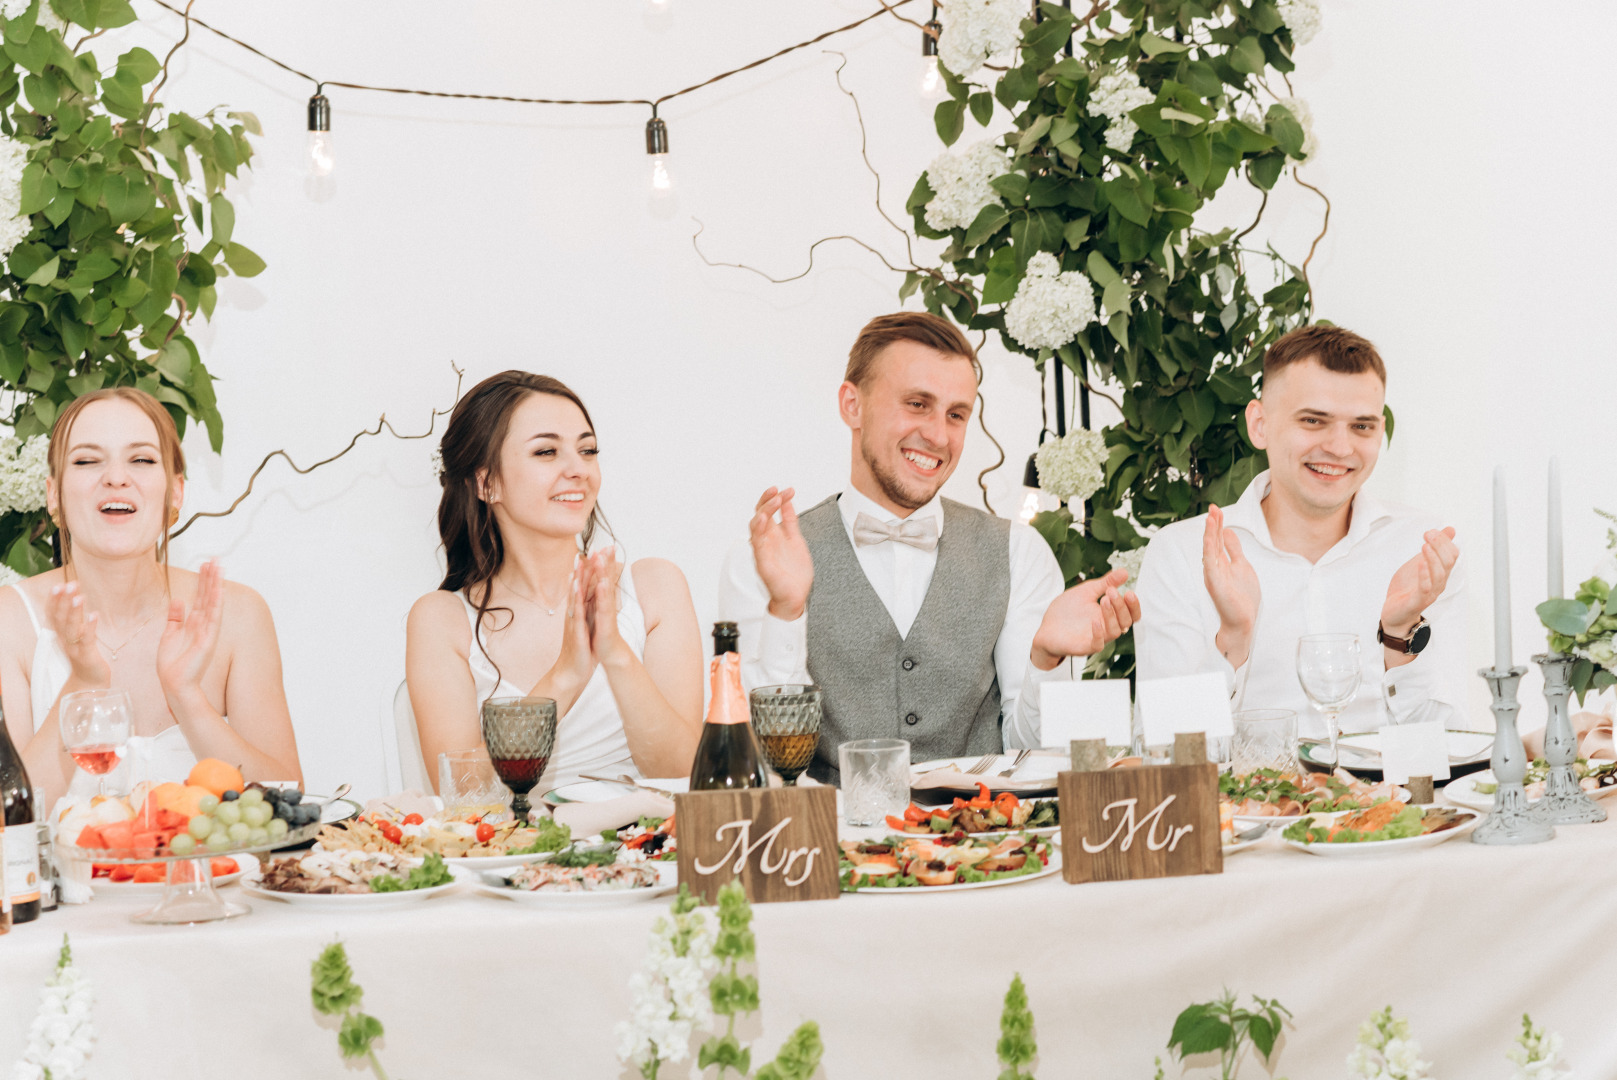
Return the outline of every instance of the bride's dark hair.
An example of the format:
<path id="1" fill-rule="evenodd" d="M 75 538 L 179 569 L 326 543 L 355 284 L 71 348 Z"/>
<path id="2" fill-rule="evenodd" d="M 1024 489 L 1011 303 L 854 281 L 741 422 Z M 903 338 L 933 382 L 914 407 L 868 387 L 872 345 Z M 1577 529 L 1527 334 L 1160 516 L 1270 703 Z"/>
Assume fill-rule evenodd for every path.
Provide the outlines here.
<path id="1" fill-rule="evenodd" d="M 455 405 L 440 443 L 442 492 L 438 512 L 438 526 L 446 557 L 446 573 L 439 589 L 455 592 L 463 590 L 478 612 L 478 647 L 487 655 L 480 636 L 483 620 L 491 609 L 492 580 L 502 566 L 505 554 L 503 539 L 490 505 L 480 497 L 479 473 L 487 486 L 500 475 L 500 455 L 515 410 L 530 394 L 547 394 L 565 399 L 578 407 L 591 431 L 594 424 L 580 396 L 556 378 L 510 369 L 479 382 Z M 587 552 L 597 529 L 611 533 L 597 504 L 580 536 L 580 550 Z"/>

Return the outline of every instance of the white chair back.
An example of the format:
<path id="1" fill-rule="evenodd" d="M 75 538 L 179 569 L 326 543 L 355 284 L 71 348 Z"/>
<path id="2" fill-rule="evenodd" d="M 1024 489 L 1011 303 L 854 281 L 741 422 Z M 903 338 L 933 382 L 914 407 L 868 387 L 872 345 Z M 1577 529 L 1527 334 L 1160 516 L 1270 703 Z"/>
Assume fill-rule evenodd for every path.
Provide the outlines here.
<path id="1" fill-rule="evenodd" d="M 407 682 L 401 682 L 395 694 L 393 708 L 397 738 L 399 767 L 404 790 L 415 790 L 430 794 L 433 789 L 421 747 L 417 725 L 408 691 Z"/>

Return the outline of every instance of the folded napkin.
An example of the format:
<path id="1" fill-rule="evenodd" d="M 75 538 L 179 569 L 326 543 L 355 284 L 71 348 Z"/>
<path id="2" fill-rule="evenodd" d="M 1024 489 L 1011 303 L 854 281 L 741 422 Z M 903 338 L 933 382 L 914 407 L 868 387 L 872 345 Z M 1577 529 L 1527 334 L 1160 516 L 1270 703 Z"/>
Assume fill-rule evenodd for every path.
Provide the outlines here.
<path id="1" fill-rule="evenodd" d="M 675 812 L 672 798 L 657 795 L 644 791 L 637 791 L 627 796 L 595 802 L 572 802 L 559 805 L 553 811 L 554 820 L 569 827 L 577 840 L 597 835 L 605 830 L 622 828 L 634 823 L 642 817 L 668 817 Z"/>
<path id="2" fill-rule="evenodd" d="M 981 775 L 970 774 L 954 769 L 939 769 L 916 775 L 912 774 L 911 788 L 918 791 L 939 790 L 975 791 L 979 782 L 985 784 L 993 790 L 1010 792 L 1047 790 L 1055 785 L 1054 776 L 1028 778 L 1018 777 L 1002 777 L 995 775 L 996 769 Z"/>
<path id="3" fill-rule="evenodd" d="M 1612 716 L 1588 711 L 1574 714 L 1571 719 L 1574 732 L 1578 742 L 1577 756 L 1590 759 L 1600 758 L 1617 760 L 1617 743 L 1614 739 L 1614 727 Z M 1544 757 L 1544 728 L 1530 733 L 1523 737 L 1524 746 L 1530 758 Z"/>

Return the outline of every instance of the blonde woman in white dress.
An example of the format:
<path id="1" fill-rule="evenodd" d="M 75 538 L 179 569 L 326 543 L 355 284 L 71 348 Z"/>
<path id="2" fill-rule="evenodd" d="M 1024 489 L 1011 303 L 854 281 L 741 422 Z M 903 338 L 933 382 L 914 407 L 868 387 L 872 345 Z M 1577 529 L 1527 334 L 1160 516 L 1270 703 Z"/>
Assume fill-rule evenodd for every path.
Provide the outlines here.
<path id="1" fill-rule="evenodd" d="M 603 530 L 596 503 L 601 481 L 596 434 L 580 398 L 554 378 L 511 370 L 482 381 L 457 404 L 441 443 L 443 492 L 437 516 L 448 568 L 440 588 L 416 601 L 407 620 L 407 685 L 425 762 L 435 785 L 439 753 L 482 747 L 480 705 L 490 697 L 539 696 L 556 699 L 559 719 L 555 744 L 542 786 L 586 773 L 686 776 L 701 728 L 703 648 L 688 587 L 679 568 L 662 559 L 641 559 L 624 569 L 613 549 L 590 551 Z"/>

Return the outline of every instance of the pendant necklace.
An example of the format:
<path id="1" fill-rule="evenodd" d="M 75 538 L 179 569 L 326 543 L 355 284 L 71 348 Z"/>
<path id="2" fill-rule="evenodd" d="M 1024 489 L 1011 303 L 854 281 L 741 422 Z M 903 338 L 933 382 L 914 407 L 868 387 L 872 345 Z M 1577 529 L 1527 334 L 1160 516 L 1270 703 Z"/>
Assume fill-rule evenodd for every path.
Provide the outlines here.
<path id="1" fill-rule="evenodd" d="M 97 632 L 97 641 L 107 652 L 111 661 L 116 662 L 121 651 L 134 641 L 144 629 L 155 617 L 158 612 L 155 610 L 140 623 L 124 642 L 115 648 L 110 645 Z"/>
<path id="2" fill-rule="evenodd" d="M 510 583 L 506 581 L 505 587 L 516 595 L 537 607 L 545 611 L 547 616 L 553 616 L 557 613 L 555 606 L 548 605 L 536 600 L 520 590 Z"/>

